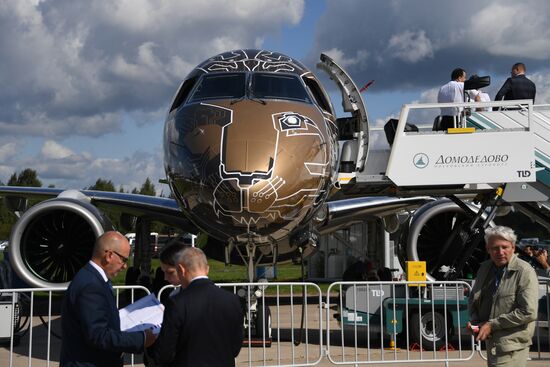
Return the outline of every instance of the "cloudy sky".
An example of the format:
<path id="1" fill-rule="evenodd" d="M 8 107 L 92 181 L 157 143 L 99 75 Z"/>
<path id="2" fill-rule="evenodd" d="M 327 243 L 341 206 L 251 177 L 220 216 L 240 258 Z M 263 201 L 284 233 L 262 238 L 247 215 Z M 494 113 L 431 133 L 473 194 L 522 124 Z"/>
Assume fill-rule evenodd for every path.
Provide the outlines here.
<path id="1" fill-rule="evenodd" d="M 98 177 L 109 179 L 128 190 L 140 185 L 148 176 L 156 183 L 162 177 L 162 129 L 167 108 L 180 82 L 195 65 L 215 54 L 236 48 L 268 48 L 299 58 L 313 70 L 321 52 L 328 53 L 343 65 L 359 86 L 374 78 L 375 83 L 364 95 L 371 121 L 379 123 L 398 114 L 402 104 L 414 102 L 434 102 L 438 87 L 448 81 L 452 69 L 460 65 L 470 73 L 492 76 L 492 85 L 485 90 L 493 97 L 516 61 L 527 63 L 529 77 L 537 84 L 537 103 L 550 103 L 550 2 L 542 0 L 463 0 L 459 2 L 434 0 L 340 0 L 336 1 L 260 0 L 85 0 L 0 0 L 0 181 L 6 182 L 12 173 L 28 167 L 35 169 L 44 183 L 66 188 L 81 188 L 92 185 Z M 338 95 L 326 81 L 338 105 Z M 157 183 L 159 193 L 168 189 Z"/>

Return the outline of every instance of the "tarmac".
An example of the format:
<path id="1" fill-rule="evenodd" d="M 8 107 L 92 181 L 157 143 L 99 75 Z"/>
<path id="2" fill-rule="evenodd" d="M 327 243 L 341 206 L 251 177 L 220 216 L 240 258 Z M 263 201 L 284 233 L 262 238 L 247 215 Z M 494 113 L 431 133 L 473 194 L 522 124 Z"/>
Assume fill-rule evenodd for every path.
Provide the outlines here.
<path id="1" fill-rule="evenodd" d="M 319 322 L 318 311 L 312 307 L 305 332 L 300 337 L 299 328 L 300 319 L 296 310 L 284 309 L 290 306 L 282 306 L 279 314 L 272 311 L 273 341 L 271 347 L 243 347 L 236 361 L 236 366 L 259 366 L 298 365 L 303 366 L 366 365 L 381 366 L 386 365 L 417 366 L 421 363 L 430 365 L 455 366 L 486 366 L 486 362 L 477 351 L 472 351 L 469 340 L 463 340 L 462 349 L 454 352 L 451 347 L 446 351 L 412 351 L 405 348 L 397 349 L 382 349 L 379 342 L 358 338 L 342 333 L 335 322 L 330 321 L 330 345 L 327 346 L 326 331 L 318 328 Z M 48 351 L 48 329 L 38 317 L 34 317 L 31 327 L 12 351 L 9 344 L 0 347 L 0 367 L 45 366 L 59 366 L 60 339 L 50 335 L 51 346 Z M 536 352 L 537 345 L 533 345 L 527 367 L 548 367 L 550 363 L 550 355 L 548 343 L 544 342 L 541 353 Z M 50 323 L 50 331 L 60 335 L 60 319 L 55 315 Z M 134 366 L 143 366 L 141 355 L 134 356 Z M 126 356 L 124 365 L 131 365 L 131 356 Z M 295 342 L 301 339 L 302 343 L 297 346 Z M 397 347 L 403 347 L 402 340 Z M 452 343 L 458 348 L 456 340 Z M 446 365 L 445 360 L 450 360 Z"/>

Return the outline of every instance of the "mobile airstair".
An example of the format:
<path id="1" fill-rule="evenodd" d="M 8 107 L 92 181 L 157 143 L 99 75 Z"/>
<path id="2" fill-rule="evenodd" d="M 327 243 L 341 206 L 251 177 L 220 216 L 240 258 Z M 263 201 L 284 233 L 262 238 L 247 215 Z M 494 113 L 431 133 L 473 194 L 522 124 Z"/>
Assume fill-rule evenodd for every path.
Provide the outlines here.
<path id="1" fill-rule="evenodd" d="M 478 112 L 472 113 L 467 119 L 467 125 L 482 130 L 499 129 L 510 129 L 525 128 L 531 124 L 534 135 L 534 149 L 536 172 L 536 181 L 523 185 L 511 184 L 504 199 L 509 202 L 532 218 L 550 229 L 550 105 L 534 105 L 531 111 L 525 108 L 513 110 Z"/>
<path id="2" fill-rule="evenodd" d="M 388 121 L 384 129 L 373 127 L 369 120 L 361 94 L 348 74 L 326 55 L 321 55 L 321 63 L 317 65 L 329 74 L 341 90 L 343 110 L 352 115 L 338 120 L 340 152 L 338 174 L 338 183 L 347 195 L 369 195 L 412 196 L 423 195 L 440 196 L 466 194 L 473 195 L 505 187 L 504 199 L 513 202 L 535 202 L 548 200 L 544 190 L 550 183 L 550 176 L 543 168 L 542 164 L 550 165 L 550 145 L 542 132 L 548 132 L 548 115 L 539 107 L 535 110 L 530 100 L 486 102 L 415 104 L 403 105 L 399 118 Z M 456 111 L 456 122 L 453 128 L 443 130 L 439 128 L 440 114 L 450 108 Z M 548 174 L 548 185 L 542 179 Z M 539 189 L 538 178 L 544 187 Z"/>
<path id="3" fill-rule="evenodd" d="M 356 170 L 345 169 L 354 165 L 340 165 L 338 180 L 344 191 L 369 194 L 396 194 L 400 196 L 430 195 L 439 196 L 458 194 L 476 194 L 501 187 L 505 188 L 503 199 L 509 202 L 546 202 L 550 196 L 550 108 L 534 107 L 529 100 L 479 103 L 414 104 L 403 105 L 399 119 L 386 123 L 386 129 L 370 127 L 367 142 L 368 148 L 363 150 L 365 157 L 363 166 Z M 461 110 L 455 127 L 443 130 L 436 129 L 440 109 L 453 107 Z M 341 161 L 353 160 L 358 140 L 341 140 L 342 148 Z M 478 112 L 482 108 L 492 111 Z"/>
<path id="4" fill-rule="evenodd" d="M 474 273 L 486 255 L 482 245 L 484 229 L 491 225 L 496 215 L 507 215 L 512 205 L 550 230 L 550 106 L 533 106 L 532 100 L 482 102 L 414 104 L 403 105 L 399 117 L 372 124 L 369 120 L 361 93 L 347 73 L 328 56 L 321 55 L 320 68 L 326 71 L 342 92 L 342 108 L 352 116 L 338 119 L 340 153 L 337 184 L 340 188 L 340 197 L 347 206 L 336 202 L 328 204 L 327 218 L 340 218 L 345 226 L 352 219 L 358 220 L 368 212 L 355 202 L 376 196 L 390 208 L 375 215 L 383 220 L 386 231 L 394 233 L 401 229 L 398 240 L 409 260 L 426 260 L 429 274 L 436 274 L 438 279 L 451 280 Z M 392 202 L 396 197 L 405 203 L 400 207 Z"/>

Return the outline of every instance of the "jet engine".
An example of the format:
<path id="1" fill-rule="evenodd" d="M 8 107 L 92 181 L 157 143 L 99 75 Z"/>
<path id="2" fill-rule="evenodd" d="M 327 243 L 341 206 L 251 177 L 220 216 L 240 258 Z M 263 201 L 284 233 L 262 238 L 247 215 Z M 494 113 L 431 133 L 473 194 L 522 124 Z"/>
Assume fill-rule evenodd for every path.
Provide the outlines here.
<path id="1" fill-rule="evenodd" d="M 9 242 L 9 257 L 11 265 L 19 277 L 31 287 L 53 287 L 66 286 L 82 266 L 90 259 L 96 238 L 105 232 L 114 228 L 108 218 L 94 206 L 82 198 L 74 198 L 66 197 L 62 194 L 56 198 L 44 201 L 31 207 L 19 218 L 12 230 Z"/>
<path id="2" fill-rule="evenodd" d="M 471 278 L 476 274 L 481 262 L 485 260 L 487 255 L 484 248 L 482 239 L 463 262 L 462 269 L 455 269 L 456 265 L 465 252 L 464 248 L 457 244 L 456 238 L 462 236 L 466 226 L 470 224 L 472 216 L 480 209 L 471 204 L 465 204 L 472 208 L 472 213 L 467 213 L 455 203 L 447 198 L 428 203 L 416 210 L 409 223 L 409 228 L 402 233 L 401 247 L 406 251 L 406 259 L 414 261 L 426 261 L 427 276 L 428 280 L 440 280 L 449 279 L 447 273 L 457 272 L 452 278 Z M 478 236 L 482 235 L 484 230 L 480 230 Z"/>

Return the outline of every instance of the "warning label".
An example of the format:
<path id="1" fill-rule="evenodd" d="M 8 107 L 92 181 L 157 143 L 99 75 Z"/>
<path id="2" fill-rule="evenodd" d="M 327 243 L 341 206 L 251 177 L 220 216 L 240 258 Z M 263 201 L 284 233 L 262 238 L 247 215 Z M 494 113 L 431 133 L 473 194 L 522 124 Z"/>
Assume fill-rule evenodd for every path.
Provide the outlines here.
<path id="1" fill-rule="evenodd" d="M 407 261 L 407 281 L 419 281 L 426 282 L 426 261 Z M 409 286 L 425 286 L 425 284 L 409 284 Z"/>

